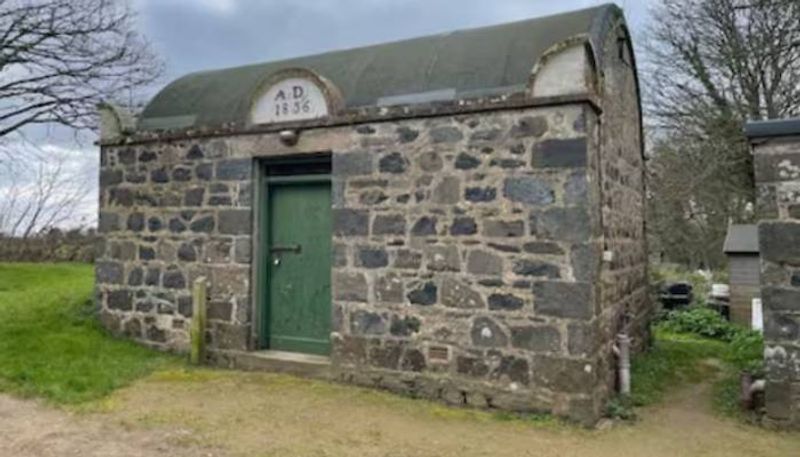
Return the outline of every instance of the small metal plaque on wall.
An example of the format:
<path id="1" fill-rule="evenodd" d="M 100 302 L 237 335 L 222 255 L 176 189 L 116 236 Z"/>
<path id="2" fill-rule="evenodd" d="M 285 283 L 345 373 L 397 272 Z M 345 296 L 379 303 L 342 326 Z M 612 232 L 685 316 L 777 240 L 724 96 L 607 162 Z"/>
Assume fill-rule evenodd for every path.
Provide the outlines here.
<path id="1" fill-rule="evenodd" d="M 304 78 L 294 77 L 280 80 L 268 88 L 255 102 L 251 116 L 252 123 L 256 124 L 286 122 L 320 118 L 328 116 L 328 104 L 322 91 L 315 82 Z"/>

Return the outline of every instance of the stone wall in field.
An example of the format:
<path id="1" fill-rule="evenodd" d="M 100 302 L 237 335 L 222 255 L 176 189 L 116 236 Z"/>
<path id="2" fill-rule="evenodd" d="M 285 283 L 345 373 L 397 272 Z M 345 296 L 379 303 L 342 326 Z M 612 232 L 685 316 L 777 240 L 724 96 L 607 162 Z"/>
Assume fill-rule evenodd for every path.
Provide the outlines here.
<path id="1" fill-rule="evenodd" d="M 759 238 L 761 261 L 761 293 L 764 309 L 764 324 L 766 376 L 766 412 L 770 421 L 778 425 L 800 427 L 800 136 L 752 139 L 760 221 L 759 226 Z"/>

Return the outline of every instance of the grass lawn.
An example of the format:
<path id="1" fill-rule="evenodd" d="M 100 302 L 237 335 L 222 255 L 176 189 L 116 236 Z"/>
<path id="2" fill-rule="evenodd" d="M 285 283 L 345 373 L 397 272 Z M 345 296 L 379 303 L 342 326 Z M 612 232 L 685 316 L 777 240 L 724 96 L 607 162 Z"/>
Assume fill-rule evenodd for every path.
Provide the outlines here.
<path id="1" fill-rule="evenodd" d="M 175 358 L 157 353 L 129 342 L 115 339 L 107 335 L 96 321 L 93 311 L 92 297 L 94 280 L 93 266 L 85 264 L 46 264 L 0 263 L 0 390 L 28 396 L 32 395 L 41 396 L 55 403 L 72 404 L 101 397 L 126 384 L 159 368 L 176 362 Z"/>

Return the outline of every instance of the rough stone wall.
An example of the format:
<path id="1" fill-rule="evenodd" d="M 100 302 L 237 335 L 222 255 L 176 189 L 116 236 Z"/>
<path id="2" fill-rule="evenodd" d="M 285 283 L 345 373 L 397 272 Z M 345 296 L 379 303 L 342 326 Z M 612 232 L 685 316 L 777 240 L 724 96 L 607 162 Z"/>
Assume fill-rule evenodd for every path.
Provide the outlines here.
<path id="1" fill-rule="evenodd" d="M 333 277 L 335 328 L 333 357 L 340 379 L 459 404 L 520 410 L 551 411 L 588 422 L 596 420 L 604 397 L 594 396 L 598 380 L 597 350 L 602 344 L 589 329 L 597 312 L 592 280 L 600 264 L 590 239 L 597 232 L 589 213 L 587 166 L 590 146 L 586 127 L 595 116 L 590 108 L 577 106 L 504 112 L 481 115 L 360 126 L 364 146 L 356 151 L 334 154 L 333 168 L 337 192 L 334 211 L 335 263 Z"/>
<path id="2" fill-rule="evenodd" d="M 764 311 L 765 362 L 766 366 L 766 413 L 769 420 L 778 425 L 800 427 L 800 137 L 756 139 L 753 145 L 755 173 L 758 195 L 759 221 L 759 240 L 761 260 L 761 294 Z"/>
<path id="3" fill-rule="evenodd" d="M 103 238 L 96 270 L 99 314 L 107 328 L 157 347 L 181 351 L 187 349 L 191 281 L 202 274 L 210 279 L 208 339 L 212 350 L 256 350 L 255 304 L 251 284 L 253 257 L 252 179 L 254 159 L 332 150 L 334 210 L 332 363 L 339 379 L 459 404 L 520 410 L 552 411 L 590 424 L 598 418 L 609 391 L 611 331 L 605 330 L 606 306 L 616 309 L 643 286 L 631 272 L 637 264 L 622 256 L 620 272 L 608 277 L 623 283 L 611 294 L 595 281 L 601 270 L 600 168 L 617 174 L 606 182 L 615 197 L 635 204 L 636 180 L 625 176 L 632 164 L 620 158 L 605 166 L 598 149 L 601 140 L 597 115 L 586 103 L 305 130 L 295 147 L 284 146 L 274 133 L 101 148 L 100 232 Z M 636 259 L 641 252 L 627 244 L 641 214 L 607 211 L 619 219 L 609 236 Z M 599 298 L 600 292 L 614 298 L 612 306 Z"/>
<path id="4" fill-rule="evenodd" d="M 229 142 L 214 140 L 197 143 L 166 143 L 131 146 L 102 147 L 101 153 L 99 233 L 102 237 L 96 261 L 97 297 L 101 321 L 112 331 L 163 349 L 183 351 L 188 347 L 188 325 L 192 310 L 190 291 L 192 280 L 205 275 L 214 286 L 210 289 L 208 315 L 210 329 L 208 336 L 211 347 L 246 349 L 250 332 L 251 192 L 251 158 L 233 157 Z"/>
<path id="5" fill-rule="evenodd" d="M 590 203 L 602 232 L 594 240 L 592 255 L 601 257 L 604 251 L 611 257 L 602 262 L 597 284 L 599 288 L 599 317 L 590 328 L 598 333 L 597 337 L 601 344 L 598 354 L 607 377 L 603 392 L 596 395 L 603 396 L 614 390 L 617 362 L 613 356 L 612 345 L 617 334 L 623 331 L 633 338 L 634 349 L 640 349 L 649 345 L 649 326 L 652 315 L 652 308 L 648 291 L 648 256 L 645 233 L 645 213 L 644 170 L 639 99 L 633 57 L 628 46 L 629 35 L 619 22 L 607 36 L 604 51 L 605 56 L 602 81 L 603 113 L 596 130 L 600 147 L 593 149 L 599 152 L 592 159 L 591 172 L 601 184 L 597 188 L 599 192 Z"/>

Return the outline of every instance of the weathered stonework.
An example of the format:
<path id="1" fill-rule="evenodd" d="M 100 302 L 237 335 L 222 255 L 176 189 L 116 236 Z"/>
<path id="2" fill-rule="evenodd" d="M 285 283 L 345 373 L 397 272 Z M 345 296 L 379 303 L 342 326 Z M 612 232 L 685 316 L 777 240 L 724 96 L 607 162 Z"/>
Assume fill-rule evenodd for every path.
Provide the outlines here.
<path id="1" fill-rule="evenodd" d="M 800 428 L 800 330 L 800 233 L 800 214 L 797 210 L 800 206 L 800 131 L 796 136 L 760 137 L 751 139 L 757 188 L 759 216 L 759 242 L 761 262 L 761 294 L 764 312 L 764 322 L 766 385 L 765 395 L 767 420 L 774 425 L 786 427 Z"/>
<path id="2" fill-rule="evenodd" d="M 213 361 L 227 364 L 234 353 L 259 349 L 258 267 L 262 255 L 258 239 L 260 164 L 268 159 L 330 153 L 332 200 L 332 318 L 330 359 L 335 379 L 463 405 L 519 411 L 547 411 L 589 424 L 596 422 L 614 388 L 616 363 L 611 349 L 615 334 L 627 331 L 638 346 L 646 345 L 648 312 L 641 129 L 636 76 L 621 15 L 611 15 L 602 41 L 602 68 L 595 69 L 584 45 L 580 45 L 580 89 L 592 92 L 555 97 L 546 77 L 536 84 L 550 95 L 545 100 L 523 92 L 514 96 L 404 107 L 356 109 L 316 124 L 297 124 L 297 144 L 284 141 L 278 129 L 152 133 L 103 144 L 101 155 L 100 230 L 104 241 L 97 264 L 97 294 L 101 320 L 108 329 L 161 349 L 186 351 L 191 317 L 190 286 L 198 276 L 209 278 L 207 339 Z"/>

